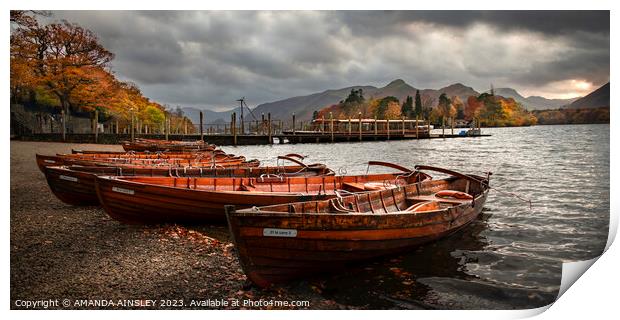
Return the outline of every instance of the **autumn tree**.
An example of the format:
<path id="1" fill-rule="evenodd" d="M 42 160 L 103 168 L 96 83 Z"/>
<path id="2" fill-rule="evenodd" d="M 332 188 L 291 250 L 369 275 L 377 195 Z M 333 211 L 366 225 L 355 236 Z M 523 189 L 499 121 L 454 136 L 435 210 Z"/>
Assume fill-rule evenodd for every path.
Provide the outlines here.
<path id="1" fill-rule="evenodd" d="M 26 29 L 38 27 L 38 21 L 36 20 L 36 16 L 41 16 L 48 17 L 52 15 L 49 11 L 35 10 L 10 10 L 10 22 L 16 26 L 16 28 L 28 28 Z"/>
<path id="2" fill-rule="evenodd" d="M 74 90 L 81 85 L 92 81 L 90 73 L 94 68 L 105 68 L 109 62 L 113 59 L 114 55 L 98 43 L 98 39 L 92 32 L 72 23 L 65 21 L 61 23 L 54 23 L 44 26 L 37 25 L 27 28 L 21 28 L 11 35 L 11 58 L 15 59 L 24 65 L 31 67 L 33 72 L 33 84 L 42 86 L 58 97 L 61 106 L 68 114 L 71 110 L 70 97 Z"/>
<path id="3" fill-rule="evenodd" d="M 417 116 L 422 116 L 422 111 L 423 107 L 422 106 L 422 102 L 419 90 L 416 90 L 415 99 L 415 105 L 414 114 Z"/>
<path id="4" fill-rule="evenodd" d="M 473 100 L 469 99 L 476 106 L 475 117 L 479 118 L 481 122 L 488 126 L 519 126 L 535 124 L 537 120 L 535 116 L 524 108 L 512 98 L 507 98 L 500 96 L 483 93 Z"/>
<path id="5" fill-rule="evenodd" d="M 414 111 L 413 106 L 413 98 L 409 96 L 408 95 L 402 105 L 401 109 L 401 113 L 402 115 L 407 117 L 411 117 Z"/>
<path id="6" fill-rule="evenodd" d="M 437 109 L 439 113 L 439 115 L 443 118 L 452 116 L 455 112 L 454 108 L 453 108 L 451 99 L 444 93 L 443 93 L 439 96 L 438 101 Z"/>
<path id="7" fill-rule="evenodd" d="M 71 111 L 82 110 L 89 111 L 98 110 L 99 117 L 104 119 L 112 117 L 129 122 L 133 116 L 145 124 L 162 128 L 166 114 L 177 127 L 191 123 L 178 106 L 176 111 L 167 112 L 163 106 L 146 98 L 135 84 L 118 81 L 109 68 L 109 63 L 115 56 L 103 47 L 93 33 L 75 24 L 64 21 L 43 26 L 37 22 L 36 16 L 48 13 L 37 11 L 11 11 L 10 69 L 11 94 L 16 103 L 27 102 L 36 106 L 46 106 L 61 107 L 68 115 Z"/>
<path id="8" fill-rule="evenodd" d="M 388 96 L 383 98 L 378 101 L 378 105 L 374 112 L 376 117 L 380 119 L 390 119 L 390 118 L 394 119 L 400 117 L 400 108 L 399 101 L 396 97 L 392 96 Z"/>
<path id="9" fill-rule="evenodd" d="M 477 97 L 473 96 L 469 96 L 467 100 L 467 102 L 464 107 L 464 119 L 467 120 L 471 121 L 475 116 L 477 111 L 482 107 L 483 107 L 483 103 Z"/>
<path id="10" fill-rule="evenodd" d="M 457 119 L 464 119 L 464 105 L 460 98 L 457 96 L 453 96 L 451 100 L 452 101 L 452 105 L 454 109 L 454 114 L 453 116 Z"/>
<path id="11" fill-rule="evenodd" d="M 113 105 L 115 97 L 118 94 L 119 86 L 118 82 L 113 75 L 103 68 L 97 67 L 84 67 L 83 69 L 85 73 L 82 79 L 70 93 L 69 100 L 71 105 L 77 106 L 86 111 L 91 111 L 95 109 L 102 110 Z"/>
<path id="12" fill-rule="evenodd" d="M 429 119 L 433 110 L 433 106 L 435 102 L 435 98 L 430 95 L 423 95 L 421 96 L 422 114 L 420 114 L 424 117 L 422 118 Z"/>
<path id="13" fill-rule="evenodd" d="M 360 87 L 360 89 L 351 89 L 351 91 L 347 98 L 344 101 L 344 103 L 348 103 L 357 104 L 364 103 L 365 99 L 363 95 L 363 91 Z"/>

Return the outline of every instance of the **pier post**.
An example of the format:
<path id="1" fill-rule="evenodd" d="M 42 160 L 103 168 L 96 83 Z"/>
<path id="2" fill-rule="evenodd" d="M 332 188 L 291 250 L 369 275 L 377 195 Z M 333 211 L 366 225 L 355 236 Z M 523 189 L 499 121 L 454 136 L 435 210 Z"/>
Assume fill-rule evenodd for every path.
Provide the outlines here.
<path id="1" fill-rule="evenodd" d="M 99 110 L 95 109 L 94 116 L 94 138 L 96 144 L 98 141 L 98 111 Z"/>
<path id="2" fill-rule="evenodd" d="M 352 127 L 351 117 L 349 117 L 348 122 L 348 133 L 349 137 L 351 135 Z"/>
<path id="3" fill-rule="evenodd" d="M 167 123 L 167 133 L 168 135 L 172 134 L 171 129 L 171 120 L 168 116 Z"/>
<path id="4" fill-rule="evenodd" d="M 164 122 L 164 128 L 165 140 L 168 141 L 169 139 L 169 131 L 168 120 L 169 120 L 167 115 L 165 115 Z"/>
<path id="5" fill-rule="evenodd" d="M 271 115 L 269 112 L 268 115 L 267 119 L 268 125 L 268 132 L 269 144 L 272 145 L 273 143 L 272 134 L 272 130 Z"/>
<path id="6" fill-rule="evenodd" d="M 387 134 L 387 138 L 389 141 L 390 137 L 390 120 L 388 119 L 386 119 Z"/>
<path id="7" fill-rule="evenodd" d="M 295 127 L 296 124 L 295 113 L 292 113 L 292 134 L 295 135 L 295 129 L 296 125 Z"/>
<path id="8" fill-rule="evenodd" d="M 478 135 L 481 135 L 481 123 L 479 118 L 477 119 L 478 127 Z"/>
<path id="9" fill-rule="evenodd" d="M 402 129 L 403 139 L 405 135 L 405 118 L 406 117 L 402 116 Z"/>
<path id="10" fill-rule="evenodd" d="M 261 116 L 262 121 L 261 119 L 260 133 L 261 135 L 265 135 L 265 116 L 263 112 L 261 115 Z"/>
<path id="11" fill-rule="evenodd" d="M 334 123 L 333 114 L 334 113 L 330 112 L 330 126 L 331 142 L 334 142 Z"/>
<path id="12" fill-rule="evenodd" d="M 134 134 L 135 128 L 135 116 L 132 111 L 131 117 L 130 132 L 131 142 L 135 141 L 135 132 Z"/>
<path id="13" fill-rule="evenodd" d="M 452 117 L 450 117 L 451 127 L 451 135 L 454 135 L 454 118 Z"/>
<path id="14" fill-rule="evenodd" d="M 358 122 L 359 128 L 359 141 L 362 141 L 362 113 L 360 112 L 358 113 L 359 119 L 359 124 Z"/>
<path id="15" fill-rule="evenodd" d="M 418 128 L 419 115 L 416 115 L 415 130 L 416 135 L 416 139 L 419 139 Z"/>
<path id="16" fill-rule="evenodd" d="M 242 111 L 240 115 L 240 134 L 243 135 L 245 131 L 244 120 L 243 109 L 242 107 Z"/>
<path id="17" fill-rule="evenodd" d="M 203 123 L 203 113 L 201 110 L 199 114 L 200 126 L 200 137 L 201 141 L 204 141 Z"/>
<path id="18" fill-rule="evenodd" d="M 231 130 L 233 138 L 233 145 L 237 145 L 237 135 L 236 116 L 236 112 L 233 112 L 231 115 Z"/>
<path id="19" fill-rule="evenodd" d="M 430 116 L 427 123 L 427 129 L 429 137 L 429 139 L 431 138 L 431 134 L 430 121 Z"/>
<path id="20" fill-rule="evenodd" d="M 375 140 L 378 134 L 377 119 L 377 118 L 375 115 L 374 122 L 374 130 Z"/>
<path id="21" fill-rule="evenodd" d="M 445 138 L 445 118 L 446 117 L 442 116 L 442 137 Z"/>
<path id="22" fill-rule="evenodd" d="M 65 141 L 66 141 L 66 119 L 64 110 L 61 110 L 61 114 L 62 128 L 61 133 L 62 131 L 62 140 Z"/>

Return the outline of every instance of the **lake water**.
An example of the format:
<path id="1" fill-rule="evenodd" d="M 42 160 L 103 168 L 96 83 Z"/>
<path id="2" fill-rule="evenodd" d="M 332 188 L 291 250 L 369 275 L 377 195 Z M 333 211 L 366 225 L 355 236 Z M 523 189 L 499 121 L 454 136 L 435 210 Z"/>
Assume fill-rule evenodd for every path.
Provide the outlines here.
<path id="1" fill-rule="evenodd" d="M 309 280 L 325 297 L 345 304 L 367 308 L 454 308 L 493 309 L 532 308 L 551 303 L 557 295 L 560 284 L 562 262 L 590 259 L 602 253 L 607 240 L 610 208 L 609 153 L 609 125 L 562 125 L 513 128 L 496 128 L 482 129 L 492 137 L 354 143 L 224 147 L 225 151 L 261 160 L 265 164 L 275 165 L 275 156 L 293 152 L 309 156 L 305 163 L 322 162 L 336 170 L 341 168 L 349 174 L 366 173 L 368 160 L 394 162 L 411 168 L 416 164 L 426 164 L 455 169 L 462 172 L 482 174 L 491 170 L 491 186 L 532 200 L 532 207 L 517 199 L 491 190 L 481 217 L 462 231 L 450 237 L 403 255 L 352 267 L 345 274 L 325 275 Z"/>

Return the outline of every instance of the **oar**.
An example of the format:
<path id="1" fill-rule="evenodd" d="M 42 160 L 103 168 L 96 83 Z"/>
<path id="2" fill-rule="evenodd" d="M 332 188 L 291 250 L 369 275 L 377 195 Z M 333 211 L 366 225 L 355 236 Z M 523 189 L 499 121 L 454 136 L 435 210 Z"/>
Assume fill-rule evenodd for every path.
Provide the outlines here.
<path id="1" fill-rule="evenodd" d="M 532 202 L 530 199 L 526 199 L 516 194 L 493 187 L 490 186 L 487 178 L 487 182 L 476 178 L 476 177 L 466 174 L 461 173 L 448 169 L 430 166 L 420 165 L 415 165 L 416 170 L 427 170 L 439 172 L 459 177 L 474 181 L 479 183 L 502 194 L 511 196 L 528 203 L 531 211 L 532 207 Z M 492 175 L 489 171 L 487 175 Z"/>
<path id="2" fill-rule="evenodd" d="M 376 161 L 369 161 L 368 164 L 366 174 L 368 175 L 369 170 L 370 166 L 374 165 L 375 166 L 383 166 L 398 170 L 403 172 L 408 173 L 412 172 L 413 170 L 407 168 L 393 163 L 388 162 Z"/>

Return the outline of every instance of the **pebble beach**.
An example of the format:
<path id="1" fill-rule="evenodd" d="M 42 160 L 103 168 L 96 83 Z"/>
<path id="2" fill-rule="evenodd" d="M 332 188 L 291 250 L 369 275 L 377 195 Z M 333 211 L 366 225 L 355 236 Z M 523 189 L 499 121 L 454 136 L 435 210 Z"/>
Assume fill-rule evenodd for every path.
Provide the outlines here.
<path id="1" fill-rule="evenodd" d="M 11 141 L 10 172 L 10 291 L 11 309 L 278 309 L 345 309 L 350 308 L 321 297 L 320 291 L 310 280 L 265 290 L 250 286 L 239 264 L 226 225 L 160 225 L 154 226 L 126 225 L 111 219 L 100 207 L 73 207 L 58 200 L 49 190 L 45 178 L 36 165 L 35 154 L 71 153 L 71 149 L 121 151 L 121 145 L 76 144 Z"/>

